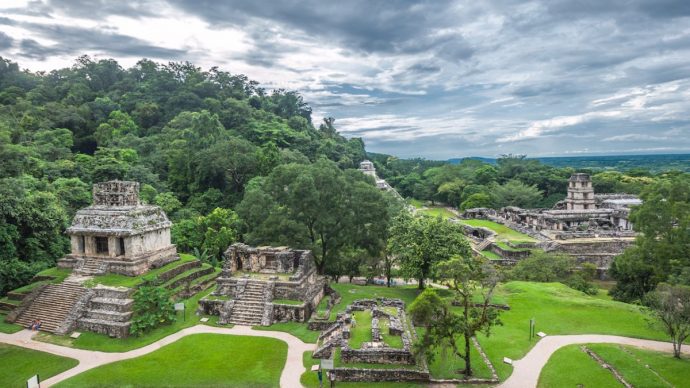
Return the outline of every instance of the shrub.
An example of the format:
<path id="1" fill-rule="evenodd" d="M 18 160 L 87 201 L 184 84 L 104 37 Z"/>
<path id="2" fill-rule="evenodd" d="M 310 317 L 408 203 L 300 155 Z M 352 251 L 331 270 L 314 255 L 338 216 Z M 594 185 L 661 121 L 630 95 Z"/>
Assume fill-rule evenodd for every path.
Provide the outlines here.
<path id="1" fill-rule="evenodd" d="M 134 296 L 134 303 L 133 307 L 134 313 L 130 330 L 132 334 L 138 336 L 151 330 L 159 326 L 169 324 L 175 320 L 175 315 L 174 306 L 169 291 L 164 288 L 149 285 L 145 285 L 138 288 Z"/>

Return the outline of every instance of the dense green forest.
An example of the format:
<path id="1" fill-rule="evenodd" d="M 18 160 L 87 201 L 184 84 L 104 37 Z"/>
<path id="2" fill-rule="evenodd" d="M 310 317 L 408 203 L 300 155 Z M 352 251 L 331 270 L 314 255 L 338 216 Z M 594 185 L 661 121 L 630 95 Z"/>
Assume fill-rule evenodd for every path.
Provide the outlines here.
<path id="1" fill-rule="evenodd" d="M 362 139 L 346 139 L 337 133 L 333 119 L 327 118 L 316 127 L 312 124 L 311 109 L 297 92 L 282 90 L 266 91 L 244 75 L 228 73 L 217 68 L 204 70 L 189 63 L 160 64 L 144 59 L 126 70 L 113 60 L 94 60 L 84 55 L 72 67 L 46 72 L 29 73 L 7 59 L 0 60 L 0 240 L 0 293 L 27 282 L 35 273 L 54 264 L 56 259 L 68 252 L 68 242 L 63 233 L 76 210 L 91 203 L 91 183 L 113 179 L 135 180 L 142 183 L 141 195 L 144 202 L 161 205 L 175 223 L 173 238 L 183 251 L 202 250 L 205 257 L 217 258 L 226 245 L 240 239 L 247 227 L 234 210 L 242 201 L 246 186 L 256 177 L 269 176 L 280 165 L 290 165 L 286 173 L 294 174 L 316 162 L 324 168 L 342 170 L 356 167 L 366 156 Z M 382 195 L 371 186 L 368 192 L 349 179 L 357 195 Z M 267 241 L 286 240 L 263 235 Z"/>
<path id="2" fill-rule="evenodd" d="M 630 169 L 624 172 L 613 170 L 604 171 L 586 168 L 556 167 L 545 164 L 536 159 L 530 159 L 523 155 L 504 155 L 492 163 L 483 160 L 468 158 L 456 163 L 443 162 L 420 159 L 400 159 L 387 155 L 369 153 L 370 157 L 374 162 L 380 175 L 396 188 L 402 196 L 446 204 L 463 209 L 478 207 L 491 207 L 518 206 L 528 208 L 549 208 L 566 196 L 568 179 L 574 171 L 591 173 L 595 192 L 600 193 L 619 193 L 640 194 L 644 188 L 663 178 L 682 175 L 681 171 L 670 171 L 657 173 L 641 168 Z"/>

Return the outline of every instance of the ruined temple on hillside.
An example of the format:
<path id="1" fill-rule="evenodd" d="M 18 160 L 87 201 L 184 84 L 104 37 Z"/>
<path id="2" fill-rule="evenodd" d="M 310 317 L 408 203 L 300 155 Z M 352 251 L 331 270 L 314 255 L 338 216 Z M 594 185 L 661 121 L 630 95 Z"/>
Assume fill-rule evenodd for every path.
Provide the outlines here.
<path id="1" fill-rule="evenodd" d="M 539 241 L 536 246 L 546 251 L 561 252 L 574 257 L 580 262 L 589 262 L 595 264 L 603 275 L 609 267 L 614 257 L 620 254 L 634 242 L 635 233 L 629 217 L 632 207 L 639 205 L 643 202 L 636 196 L 628 194 L 595 194 L 589 174 L 578 173 L 571 176 L 568 182 L 568 190 L 566 198 L 558 203 L 551 209 L 525 209 L 517 207 L 505 207 L 499 210 L 482 208 L 467 209 L 462 217 L 486 219 L 503 224 L 513 229 L 529 235 Z M 464 225 L 465 232 L 475 241 L 475 251 L 489 250 L 501 257 L 502 262 L 510 264 L 529 255 L 529 244 L 517 244 L 503 241 L 504 246 L 494 243 L 494 232 L 485 228 Z"/>
<path id="2" fill-rule="evenodd" d="M 108 273 L 116 273 L 131 276 L 143 274 L 152 267 L 157 267 L 178 259 L 175 245 L 171 244 L 170 233 L 171 223 L 162 209 L 157 206 L 141 204 L 139 197 L 139 183 L 127 181 L 109 181 L 93 185 L 93 204 L 77 212 L 70 227 L 66 230 L 71 242 L 71 253 L 57 262 L 60 268 L 73 268 L 76 272 L 88 275 Z"/>
<path id="3" fill-rule="evenodd" d="M 220 315 L 219 324 L 229 323 L 248 325 L 269 325 L 275 322 L 295 321 L 306 322 L 324 295 L 325 279 L 317 274 L 312 252 L 308 250 L 297 250 L 284 247 L 253 247 L 239 243 L 231 246 L 224 253 L 225 260 L 221 275 L 217 280 L 217 289 L 207 298 L 200 300 L 200 309 L 207 314 Z"/>
<path id="4" fill-rule="evenodd" d="M 572 175 L 569 180 L 567 197 L 551 209 L 524 209 L 516 207 L 507 207 L 498 212 L 496 216 L 536 231 L 577 232 L 598 231 L 599 233 L 606 232 L 620 232 L 616 235 L 631 235 L 633 226 L 629 219 L 629 214 L 632 206 L 641 204 L 641 200 L 634 195 L 622 194 L 605 194 L 599 195 L 594 192 L 589 174 L 578 173 Z M 556 233 L 555 238 L 566 237 L 567 233 Z"/>

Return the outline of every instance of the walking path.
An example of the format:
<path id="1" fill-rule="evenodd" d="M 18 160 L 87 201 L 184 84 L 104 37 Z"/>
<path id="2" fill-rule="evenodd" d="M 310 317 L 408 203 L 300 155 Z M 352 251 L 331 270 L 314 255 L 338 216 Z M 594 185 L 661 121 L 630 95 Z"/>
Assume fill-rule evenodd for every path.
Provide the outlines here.
<path id="1" fill-rule="evenodd" d="M 288 344 L 287 359 L 280 378 L 280 387 L 301 387 L 300 378 L 305 369 L 302 360 L 303 352 L 313 350 L 314 344 L 305 343 L 289 333 L 272 331 L 256 331 L 247 326 L 236 326 L 232 328 L 225 328 L 203 325 L 198 325 L 182 330 L 147 346 L 126 352 L 117 353 L 83 350 L 36 341 L 31 338 L 36 332 L 24 330 L 14 334 L 0 333 L 0 342 L 71 358 L 80 361 L 77 366 L 42 382 L 42 387 L 47 387 L 93 368 L 117 361 L 129 359 L 145 355 L 188 335 L 199 334 L 221 334 L 268 337 L 282 340 Z M 607 335 L 556 335 L 543 338 L 521 359 L 513 362 L 513 372 L 509 378 L 498 387 L 503 388 L 515 388 L 536 387 L 541 370 L 555 351 L 567 345 L 591 343 L 608 343 L 628 345 L 656 351 L 672 352 L 672 343 L 666 342 Z M 683 354 L 690 354 L 690 350 L 686 346 L 683 350 Z"/>
<path id="2" fill-rule="evenodd" d="M 562 347 L 573 344 L 596 343 L 608 343 L 628 345 L 650 350 L 666 352 L 672 352 L 673 348 L 671 343 L 667 342 L 639 339 L 626 337 L 606 335 L 558 335 L 556 336 L 548 336 L 542 339 L 521 359 L 513 362 L 513 372 L 509 378 L 498 387 L 503 388 L 517 388 L 536 387 L 541 370 L 554 352 Z M 690 354 L 690 349 L 686 348 L 683 349 L 683 353 Z"/>
<path id="3" fill-rule="evenodd" d="M 287 343 L 288 347 L 287 359 L 281 375 L 280 382 L 280 387 L 299 387 L 301 374 L 305 371 L 302 360 L 303 352 L 313 350 L 314 345 L 305 343 L 293 335 L 284 332 L 268 331 L 256 331 L 247 326 L 236 326 L 232 328 L 223 328 L 204 325 L 197 325 L 182 330 L 144 347 L 121 353 L 114 353 L 77 349 L 36 341 L 31 338 L 35 332 L 25 330 L 12 334 L 0 333 L 0 342 L 8 344 L 45 352 L 78 360 L 79 364 L 75 367 L 41 382 L 41 387 L 49 387 L 68 378 L 99 366 L 118 361 L 134 358 L 150 353 L 189 335 L 198 334 L 222 334 L 267 337 L 278 339 Z"/>

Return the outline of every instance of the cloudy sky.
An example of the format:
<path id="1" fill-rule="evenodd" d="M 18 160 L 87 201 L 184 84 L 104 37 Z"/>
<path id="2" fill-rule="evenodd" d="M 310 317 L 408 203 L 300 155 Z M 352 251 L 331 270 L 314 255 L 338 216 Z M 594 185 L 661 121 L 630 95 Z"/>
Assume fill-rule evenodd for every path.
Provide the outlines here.
<path id="1" fill-rule="evenodd" d="M 48 70 L 71 65 L 79 54 L 115 58 L 125 67 L 144 57 L 160 61 L 190 61 L 205 68 L 216 65 L 230 72 L 246 74 L 268 88 L 299 89 L 313 108 L 315 124 L 324 116 L 336 117 L 336 127 L 347 136 L 363 136 L 369 151 L 439 159 L 467 156 L 495 156 L 506 153 L 522 153 L 537 156 L 690 152 L 690 0 L 588 0 L 514 1 L 508 0 L 456 1 L 434 0 L 418 2 L 400 0 L 300 1 L 263 1 L 169 0 L 165 1 L 57 0 L 16 1 L 2 0 L 0 7 L 0 54 L 31 70 Z"/>

